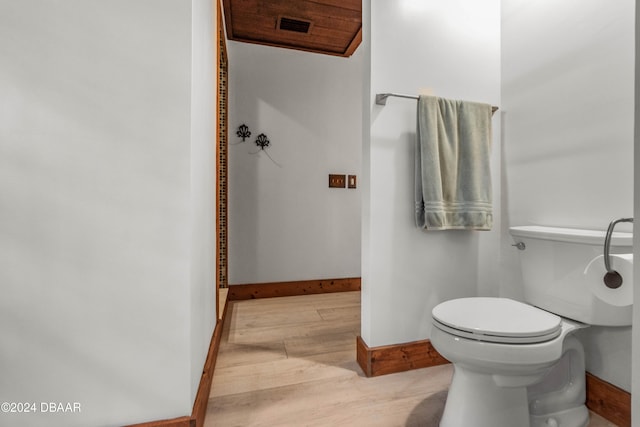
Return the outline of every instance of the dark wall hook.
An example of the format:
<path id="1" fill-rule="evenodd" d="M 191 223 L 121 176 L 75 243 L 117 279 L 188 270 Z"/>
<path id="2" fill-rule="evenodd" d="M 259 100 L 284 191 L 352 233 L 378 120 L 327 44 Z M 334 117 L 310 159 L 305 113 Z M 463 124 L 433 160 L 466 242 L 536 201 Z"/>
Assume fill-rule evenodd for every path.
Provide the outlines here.
<path id="1" fill-rule="evenodd" d="M 251 132 L 249 130 L 248 126 L 244 125 L 246 124 L 241 124 L 243 125 L 239 126 L 237 133 L 236 131 L 237 136 L 242 138 L 242 139 L 244 143 L 245 139 L 251 136 Z"/>
<path id="2" fill-rule="evenodd" d="M 261 133 L 257 138 L 255 142 L 257 146 L 258 146 L 263 150 L 270 145 L 270 142 L 266 135 L 263 133 Z"/>

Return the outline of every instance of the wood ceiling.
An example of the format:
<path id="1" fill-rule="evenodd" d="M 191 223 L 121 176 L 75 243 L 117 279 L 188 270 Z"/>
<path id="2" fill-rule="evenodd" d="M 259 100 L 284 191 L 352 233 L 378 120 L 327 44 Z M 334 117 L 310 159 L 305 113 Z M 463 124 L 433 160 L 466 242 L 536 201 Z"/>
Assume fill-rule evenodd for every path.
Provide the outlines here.
<path id="1" fill-rule="evenodd" d="M 352 55 L 361 42 L 362 36 L 362 7 L 361 0 L 223 0 L 227 34 L 228 39 L 238 41 L 307 51 L 331 55 L 347 57 Z"/>

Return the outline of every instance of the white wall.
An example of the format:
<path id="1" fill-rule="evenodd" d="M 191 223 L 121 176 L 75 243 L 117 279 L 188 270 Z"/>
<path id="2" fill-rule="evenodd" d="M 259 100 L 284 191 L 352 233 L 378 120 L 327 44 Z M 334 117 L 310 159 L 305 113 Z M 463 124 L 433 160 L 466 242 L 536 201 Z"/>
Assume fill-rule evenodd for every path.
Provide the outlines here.
<path id="1" fill-rule="evenodd" d="M 561 2 L 531 2 L 523 0 L 502 0 L 502 97 L 506 186 L 502 192 L 509 210 L 504 226 L 530 224 L 605 229 L 612 219 L 633 214 L 634 2 L 630 0 L 611 2 L 603 0 L 569 0 Z M 630 391 L 631 328 L 593 328 L 580 335 L 587 352 L 587 369 L 594 374 Z M 514 250 L 507 245 L 512 241 L 505 232 L 502 295 L 521 296 L 521 282 Z"/>
<path id="2" fill-rule="evenodd" d="M 361 84 L 362 60 L 359 48 L 351 59 L 235 42 L 229 44 L 229 284 L 236 284 L 352 277 L 360 277 L 360 189 L 328 189 L 328 174 L 335 173 L 360 175 L 361 119 Z M 253 142 L 260 133 L 266 134 L 272 143 L 264 153 Z M 236 136 L 237 129 L 244 122 L 253 134 L 245 143 Z"/>
<path id="3" fill-rule="evenodd" d="M 375 93 L 392 92 L 418 95 L 426 90 L 437 96 L 483 102 L 500 105 L 500 23 L 499 0 L 430 2 L 400 0 L 395 2 L 375 1 L 370 4 L 371 20 L 365 19 L 365 39 L 370 38 L 370 91 L 365 116 L 370 118 L 370 140 L 363 141 L 363 179 L 369 182 L 363 193 L 362 322 L 362 337 L 370 347 L 424 339 L 430 335 L 431 309 L 439 302 L 456 297 L 497 294 L 499 234 L 500 226 L 500 117 L 495 115 L 492 164 L 494 204 L 494 230 L 489 232 L 466 232 L 462 231 L 424 232 L 415 227 L 413 193 L 416 116 L 416 101 L 391 97 L 384 108 L 374 104 Z"/>
<path id="4" fill-rule="evenodd" d="M 640 23 L 640 9 L 636 0 L 635 21 L 636 30 L 635 35 L 635 86 L 634 137 L 634 218 L 640 218 L 640 101 L 640 32 L 638 30 Z M 636 427 L 640 425 L 640 373 L 640 330 L 640 309 L 635 309 L 633 315 L 632 342 L 632 365 L 631 369 L 632 375 L 631 383 L 632 415 L 632 425 Z M 640 272 L 640 264 L 634 264 L 634 288 L 638 289 L 637 283 L 639 282 Z M 634 237 L 634 258 L 640 257 L 640 251 L 637 237 Z M 640 303 L 640 296 L 638 292 L 634 292 L 634 306 L 637 307 Z"/>
<path id="5" fill-rule="evenodd" d="M 211 210 L 209 191 L 210 164 L 194 157 L 208 154 L 209 119 L 190 116 L 191 107 L 210 109 L 210 101 L 192 100 L 191 93 L 210 86 L 206 79 L 192 73 L 192 3 L 166 0 L 63 1 L 0 1 L 0 229 L 0 402 L 80 402 L 81 414 L 0 414 L 0 424 L 16 426 L 65 426 L 118 425 L 188 415 L 192 409 L 195 381 L 199 380 L 207 344 L 211 336 L 213 301 L 206 301 L 213 276 L 203 264 L 211 249 L 210 235 L 197 209 Z M 206 33 L 204 20 L 193 25 Z M 203 231 L 205 238 L 192 235 Z"/>
<path id="6" fill-rule="evenodd" d="M 191 402 L 195 399 L 216 321 L 216 232 L 216 143 L 217 67 L 219 46 L 216 44 L 217 22 L 216 0 L 192 0 L 191 111 L 191 177 L 191 255 L 190 281 L 191 325 Z"/>

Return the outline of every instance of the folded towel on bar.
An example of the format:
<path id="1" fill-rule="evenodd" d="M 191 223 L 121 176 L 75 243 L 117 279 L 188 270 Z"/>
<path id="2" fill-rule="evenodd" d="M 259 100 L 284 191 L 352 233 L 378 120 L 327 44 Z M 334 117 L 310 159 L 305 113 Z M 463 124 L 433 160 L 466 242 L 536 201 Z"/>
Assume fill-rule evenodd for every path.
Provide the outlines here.
<path id="1" fill-rule="evenodd" d="M 463 229 L 468 230 L 490 230 L 492 226 L 492 191 L 490 165 L 492 107 L 488 104 L 444 99 L 430 96 L 420 96 L 418 101 L 417 116 L 417 139 L 415 181 L 416 220 L 418 227 L 427 230 Z"/>

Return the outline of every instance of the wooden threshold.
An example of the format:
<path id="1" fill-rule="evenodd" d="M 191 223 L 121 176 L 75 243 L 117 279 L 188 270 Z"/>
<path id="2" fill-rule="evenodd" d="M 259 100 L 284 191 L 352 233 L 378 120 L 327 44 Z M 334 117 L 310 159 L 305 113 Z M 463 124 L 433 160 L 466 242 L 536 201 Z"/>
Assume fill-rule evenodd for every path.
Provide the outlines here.
<path id="1" fill-rule="evenodd" d="M 358 335 L 356 344 L 357 348 L 357 361 L 360 366 L 367 377 L 371 377 L 422 368 L 451 363 L 438 353 L 428 339 L 406 343 L 369 348 L 362 338 Z"/>
<path id="2" fill-rule="evenodd" d="M 330 279 L 265 283 L 249 284 L 229 285 L 228 300 L 241 300 L 304 295 L 325 293 L 357 291 L 361 291 L 361 278 L 348 278 Z"/>

